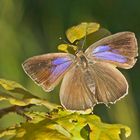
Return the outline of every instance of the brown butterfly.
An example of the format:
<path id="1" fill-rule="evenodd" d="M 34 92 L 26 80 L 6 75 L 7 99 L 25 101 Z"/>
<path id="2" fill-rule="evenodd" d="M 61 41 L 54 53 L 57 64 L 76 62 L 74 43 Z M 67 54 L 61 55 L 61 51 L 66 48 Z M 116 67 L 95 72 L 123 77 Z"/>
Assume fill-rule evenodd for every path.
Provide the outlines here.
<path id="1" fill-rule="evenodd" d="M 128 94 L 128 84 L 125 78 L 122 74 L 116 67 L 127 69 L 132 68 L 136 62 L 136 56 L 138 56 L 138 52 L 137 41 L 133 32 L 121 32 L 116 34 L 106 37 L 102 39 L 88 47 L 88 49 L 84 52 L 81 50 L 75 53 L 75 55 L 67 53 L 53 53 L 36 56 L 28 59 L 23 63 L 23 67 L 25 71 L 30 77 L 33 80 L 46 91 L 49 92 L 53 90 L 57 86 L 59 82 L 63 79 L 62 84 L 60 90 L 60 99 L 61 103 L 66 109 L 73 110 L 85 110 L 91 108 L 95 105 L 101 103 L 107 104 L 110 103 L 114 103 L 121 98 Z"/>

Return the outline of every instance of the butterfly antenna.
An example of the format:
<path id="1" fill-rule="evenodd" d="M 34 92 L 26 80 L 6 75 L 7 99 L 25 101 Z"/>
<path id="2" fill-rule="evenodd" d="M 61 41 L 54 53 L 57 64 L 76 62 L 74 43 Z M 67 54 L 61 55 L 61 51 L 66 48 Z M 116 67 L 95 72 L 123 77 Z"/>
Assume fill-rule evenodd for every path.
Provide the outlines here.
<path id="1" fill-rule="evenodd" d="M 81 49 L 83 50 L 84 46 L 86 46 L 87 33 L 87 24 L 85 30 L 85 35 Z"/>
<path id="2" fill-rule="evenodd" d="M 66 41 L 60 37 L 59 36 L 59 40 L 60 40 L 64 43 L 68 44 L 68 46 L 73 48 L 75 50 L 73 46 L 74 45 Z"/>
<path id="3" fill-rule="evenodd" d="M 70 43 L 63 39 L 61 38 L 63 37 L 59 37 L 59 41 L 60 40 L 64 43 L 71 45 Z"/>

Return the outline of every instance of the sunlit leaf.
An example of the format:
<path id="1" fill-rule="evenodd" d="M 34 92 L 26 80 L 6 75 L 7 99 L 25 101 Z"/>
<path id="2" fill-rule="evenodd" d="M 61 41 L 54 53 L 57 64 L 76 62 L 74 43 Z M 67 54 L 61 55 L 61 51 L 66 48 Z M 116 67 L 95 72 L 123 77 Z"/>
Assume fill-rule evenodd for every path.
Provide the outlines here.
<path id="1" fill-rule="evenodd" d="M 5 88 L 7 90 L 14 90 L 16 88 L 20 88 L 25 90 L 25 88 L 19 84 L 13 81 L 2 79 L 0 79 L 0 85 L 4 87 L 2 88 Z"/>
<path id="2" fill-rule="evenodd" d="M 27 139 L 25 140 L 30 140 L 34 139 L 35 140 L 57 139 L 78 140 L 83 140 L 86 138 L 88 139 L 89 136 L 90 140 L 120 140 L 121 129 L 123 129 L 126 131 L 125 134 L 126 137 L 130 136 L 131 132 L 130 128 L 124 125 L 120 124 L 111 124 L 103 123 L 99 117 L 95 115 L 89 114 L 85 114 L 73 113 L 69 111 L 58 109 L 59 110 L 56 109 L 54 110 L 48 114 L 44 114 L 40 115 L 41 120 L 37 121 L 33 123 L 32 122 L 32 121 L 27 122 L 23 124 L 19 127 L 15 128 L 16 132 L 16 133 L 13 139 L 16 140 L 22 140 Z M 39 115 L 39 114 L 34 115 L 32 114 L 31 116 L 36 117 L 40 116 Z M 88 125 L 88 129 L 86 128 L 84 127 Z M 86 133 L 84 130 L 82 129 L 86 129 Z"/>
<path id="3" fill-rule="evenodd" d="M 0 100 L 5 100 L 9 101 L 12 105 L 22 106 L 26 106 L 30 104 L 40 105 L 44 105 L 46 107 L 51 110 L 52 109 L 57 107 L 60 106 L 49 102 L 46 100 L 39 99 L 33 98 L 21 99 L 23 100 L 16 99 L 12 97 L 6 98 L 8 97 L 0 96 Z"/>
<path id="4" fill-rule="evenodd" d="M 72 134 L 71 140 L 72 139 L 79 139 L 83 140 L 83 136 L 80 133 L 81 130 L 87 125 L 89 125 L 89 134 L 90 140 L 121 140 L 119 134 L 121 134 L 121 129 L 124 129 L 126 131 L 125 134 L 126 137 L 130 136 L 131 132 L 130 128 L 124 125 L 118 124 L 111 124 L 103 123 L 98 116 L 89 114 L 81 114 L 81 115 L 77 113 L 71 113 L 73 114 L 69 114 L 64 117 L 58 119 L 56 122 L 64 128 L 69 132 Z"/>
<path id="5" fill-rule="evenodd" d="M 65 128 L 58 124 L 55 124 L 47 126 L 52 129 L 56 130 L 68 138 L 71 138 L 72 135 L 68 132 Z"/>
<path id="6" fill-rule="evenodd" d="M 31 119 L 30 122 L 33 123 L 37 123 L 45 119 L 46 119 L 46 113 L 44 112 L 25 112 L 25 115 L 29 117 Z"/>
<path id="7" fill-rule="evenodd" d="M 61 45 L 57 45 L 59 46 L 57 47 L 59 51 L 66 52 L 68 52 L 67 48 L 68 50 L 68 44 L 59 44 Z"/>
<path id="8" fill-rule="evenodd" d="M 75 42 L 75 41 L 80 39 L 84 37 L 84 36 L 92 33 L 97 31 L 100 27 L 101 26 L 97 23 L 91 22 L 88 23 L 84 22 L 76 26 L 74 26 L 70 28 L 66 31 L 66 35 L 68 39 L 71 43 Z"/>
<path id="9" fill-rule="evenodd" d="M 58 50 L 64 52 L 68 53 L 68 52 L 72 54 L 74 54 L 77 50 L 77 46 L 73 45 L 65 44 L 61 44 L 58 46 Z"/>
<path id="10" fill-rule="evenodd" d="M 23 86 L 16 82 L 9 80 L 4 79 L 0 79 L 0 86 L 3 87 L 4 91 L 8 91 L 7 92 L 9 95 L 14 97 L 18 99 L 19 97 L 19 99 L 30 98 L 37 97 L 35 96 L 25 88 Z"/>
<path id="11" fill-rule="evenodd" d="M 16 134 L 16 131 L 17 130 L 14 129 L 10 130 L 0 131 L 0 139 L 6 136 L 11 136 Z"/>
<path id="12" fill-rule="evenodd" d="M 100 118 L 94 115 L 91 115 L 87 116 L 88 125 L 90 126 L 90 131 L 91 129 L 90 135 L 90 139 L 99 140 L 122 140 L 120 139 L 121 129 L 123 129 L 125 130 L 125 135 L 126 137 L 130 136 L 131 132 L 130 128 L 124 125 L 120 124 L 109 124 L 101 122 Z"/>
<path id="13" fill-rule="evenodd" d="M 22 106 L 26 106 L 30 104 L 41 105 L 43 105 L 50 109 L 52 109 L 58 106 L 54 105 L 56 104 L 51 103 L 46 100 L 40 99 L 39 98 L 35 96 L 25 88 L 21 85 L 13 81 L 2 79 L 0 79 L 0 86 L 1 86 L 5 89 L 2 91 L 0 91 L 0 101 L 4 101 L 2 100 L 8 101 L 13 105 Z"/>
<path id="14" fill-rule="evenodd" d="M 26 123 L 20 128 L 19 128 L 15 131 L 17 132 L 15 136 L 14 135 L 13 140 L 56 140 L 54 139 L 59 140 L 69 140 L 69 138 L 59 132 L 53 127 L 56 124 L 52 124 L 54 123 L 47 120 L 45 120 L 36 124 Z M 25 135 L 18 135 L 19 132 L 21 132 L 21 130 L 25 133 L 21 133 Z"/>

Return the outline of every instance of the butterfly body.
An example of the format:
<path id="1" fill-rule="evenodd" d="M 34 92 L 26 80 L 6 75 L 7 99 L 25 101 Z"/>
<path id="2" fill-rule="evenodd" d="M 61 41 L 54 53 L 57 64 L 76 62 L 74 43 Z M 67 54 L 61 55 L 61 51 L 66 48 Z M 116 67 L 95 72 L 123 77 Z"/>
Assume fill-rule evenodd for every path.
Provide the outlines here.
<path id="1" fill-rule="evenodd" d="M 89 46 L 85 52 L 81 50 L 75 53 L 75 55 L 67 53 L 52 53 L 33 57 L 28 59 L 23 63 L 23 67 L 26 73 L 40 86 L 47 92 L 52 91 L 58 84 L 62 79 L 62 83 L 60 89 L 60 99 L 61 103 L 66 109 L 73 110 L 85 110 L 91 108 L 97 104 L 102 103 L 106 104 L 106 105 L 110 103 L 114 103 L 119 100 L 123 97 L 128 94 L 128 85 L 127 81 L 121 72 L 116 68 L 118 67 L 126 69 L 132 68 L 136 62 L 138 54 L 137 40 L 136 39 L 134 33 L 130 32 L 121 32 L 116 34 L 106 37 Z"/>
<path id="2" fill-rule="evenodd" d="M 81 68 L 86 69 L 88 66 L 88 60 L 86 56 L 83 51 L 81 51 L 81 50 L 77 52 L 76 55 L 76 60 L 77 66 L 78 64 Z"/>

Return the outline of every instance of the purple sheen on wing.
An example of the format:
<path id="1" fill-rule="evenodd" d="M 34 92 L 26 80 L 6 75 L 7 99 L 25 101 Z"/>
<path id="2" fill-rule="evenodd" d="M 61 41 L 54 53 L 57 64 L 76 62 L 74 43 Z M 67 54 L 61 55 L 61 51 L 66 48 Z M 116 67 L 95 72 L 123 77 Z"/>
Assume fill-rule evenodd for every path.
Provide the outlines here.
<path id="1" fill-rule="evenodd" d="M 55 78 L 62 74 L 69 68 L 72 63 L 72 61 L 68 61 L 66 62 L 65 62 L 57 66 L 52 68 L 52 72 L 50 80 L 51 78 L 52 82 L 54 79 L 57 79 Z"/>
<path id="2" fill-rule="evenodd" d="M 57 65 L 58 65 L 68 62 L 66 61 L 70 61 L 70 59 L 66 57 L 60 57 L 62 58 L 57 58 L 52 61 L 52 64 Z"/>
<path id="3" fill-rule="evenodd" d="M 114 53 L 119 53 L 119 51 L 115 49 L 111 51 Z"/>
<path id="4" fill-rule="evenodd" d="M 101 59 L 113 61 L 123 63 L 127 62 L 127 58 L 119 54 L 116 54 L 112 52 L 110 52 L 106 51 L 108 52 L 103 52 L 94 54 L 94 55 L 96 58 Z"/>
<path id="5" fill-rule="evenodd" d="M 104 46 L 99 46 L 93 50 L 93 54 L 102 52 L 109 51 L 111 48 L 109 46 L 103 45 Z"/>

